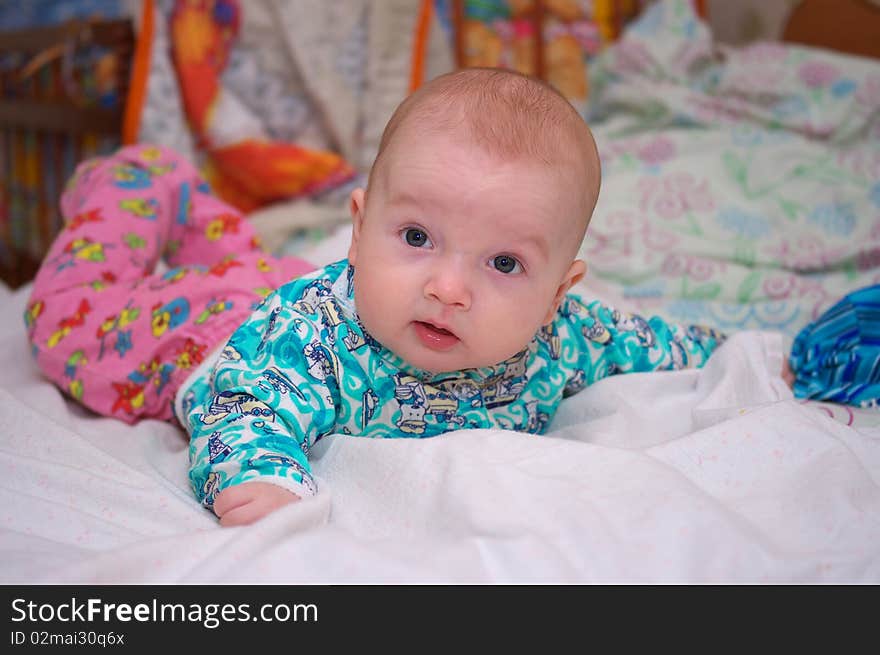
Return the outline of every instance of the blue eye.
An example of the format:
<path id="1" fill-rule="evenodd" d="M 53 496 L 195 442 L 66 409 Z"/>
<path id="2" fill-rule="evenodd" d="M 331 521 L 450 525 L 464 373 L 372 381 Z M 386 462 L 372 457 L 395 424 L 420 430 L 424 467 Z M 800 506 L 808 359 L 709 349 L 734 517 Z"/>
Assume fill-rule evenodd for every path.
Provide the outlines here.
<path id="1" fill-rule="evenodd" d="M 407 228 L 404 232 L 404 239 L 408 245 L 416 248 L 420 248 L 426 245 L 430 245 L 431 241 L 427 235 L 423 230 L 416 228 Z"/>
<path id="2" fill-rule="evenodd" d="M 492 266 L 501 273 L 508 274 L 521 271 L 521 264 L 513 257 L 505 255 L 498 255 L 492 261 Z"/>

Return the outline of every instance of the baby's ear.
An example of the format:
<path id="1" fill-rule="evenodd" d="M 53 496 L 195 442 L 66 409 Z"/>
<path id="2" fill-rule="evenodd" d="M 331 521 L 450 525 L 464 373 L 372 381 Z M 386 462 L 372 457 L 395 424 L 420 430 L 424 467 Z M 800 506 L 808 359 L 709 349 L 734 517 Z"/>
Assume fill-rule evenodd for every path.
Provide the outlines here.
<path id="1" fill-rule="evenodd" d="M 360 235 L 361 228 L 365 213 L 365 191 L 361 188 L 356 188 L 351 192 L 350 201 L 350 212 L 352 220 L 352 236 L 348 254 L 349 263 L 354 266 L 356 262 L 357 250 L 357 246 Z"/>
<path id="2" fill-rule="evenodd" d="M 548 325 L 552 323 L 561 304 L 567 292 L 584 277 L 587 269 L 586 264 L 582 259 L 574 260 L 562 279 L 544 320 L 543 324 Z"/>

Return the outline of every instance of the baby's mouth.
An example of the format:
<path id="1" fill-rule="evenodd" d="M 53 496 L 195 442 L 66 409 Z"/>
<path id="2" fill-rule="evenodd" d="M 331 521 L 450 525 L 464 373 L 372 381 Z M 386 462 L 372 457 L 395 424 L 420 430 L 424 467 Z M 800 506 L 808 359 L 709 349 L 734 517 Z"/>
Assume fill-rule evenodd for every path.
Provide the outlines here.
<path id="1" fill-rule="evenodd" d="M 428 322 L 420 321 L 414 321 L 413 324 L 417 335 L 423 344 L 430 349 L 442 351 L 447 350 L 459 342 L 459 338 L 449 330 Z"/>
<path id="2" fill-rule="evenodd" d="M 452 332 L 445 328 L 441 327 L 429 322 L 425 322 L 419 321 L 430 329 L 442 334 L 455 336 Z"/>

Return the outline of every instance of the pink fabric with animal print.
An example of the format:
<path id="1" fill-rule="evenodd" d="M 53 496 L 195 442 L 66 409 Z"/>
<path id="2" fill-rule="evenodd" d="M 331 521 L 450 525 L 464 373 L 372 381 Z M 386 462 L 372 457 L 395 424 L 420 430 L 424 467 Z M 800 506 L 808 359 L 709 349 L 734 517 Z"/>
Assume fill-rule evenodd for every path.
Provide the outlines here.
<path id="1" fill-rule="evenodd" d="M 82 162 L 60 199 L 66 226 L 56 238 L 35 279 L 25 318 L 33 354 L 43 372 L 65 392 L 96 412 L 132 423 L 142 418 L 173 419 L 172 403 L 178 386 L 209 353 L 223 343 L 269 291 L 315 267 L 299 258 L 274 258 L 263 251 L 252 228 L 239 212 L 212 195 L 193 166 L 173 151 L 148 145 L 126 146 L 111 156 Z M 156 270 L 161 259 L 170 267 L 164 273 Z"/>

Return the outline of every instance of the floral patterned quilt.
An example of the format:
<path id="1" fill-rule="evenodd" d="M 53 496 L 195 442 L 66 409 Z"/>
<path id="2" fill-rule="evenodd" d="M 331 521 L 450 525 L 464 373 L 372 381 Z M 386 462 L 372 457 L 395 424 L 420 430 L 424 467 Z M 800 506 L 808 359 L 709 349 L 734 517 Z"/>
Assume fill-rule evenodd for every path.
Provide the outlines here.
<path id="1" fill-rule="evenodd" d="M 605 283 L 638 312 L 659 314 L 671 320 L 705 323 L 729 332 L 747 329 L 775 329 L 791 336 L 848 291 L 880 281 L 880 62 L 791 44 L 759 43 L 739 50 L 717 46 L 687 0 L 659 1 L 628 29 L 622 39 L 597 59 L 591 73 L 596 89 L 588 119 L 597 138 L 603 166 L 603 188 L 582 251 L 594 280 Z"/>

